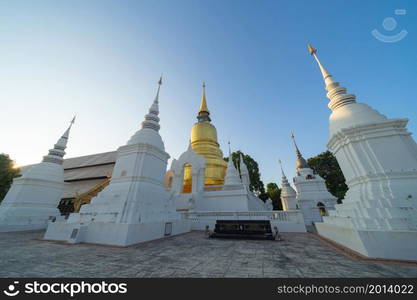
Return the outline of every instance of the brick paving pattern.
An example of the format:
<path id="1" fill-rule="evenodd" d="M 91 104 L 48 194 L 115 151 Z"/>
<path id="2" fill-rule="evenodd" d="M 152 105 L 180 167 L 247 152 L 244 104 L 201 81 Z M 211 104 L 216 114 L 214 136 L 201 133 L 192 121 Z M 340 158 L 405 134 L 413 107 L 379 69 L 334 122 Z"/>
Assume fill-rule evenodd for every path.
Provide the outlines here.
<path id="1" fill-rule="evenodd" d="M 0 277 L 217 277 L 268 277 L 272 278 L 287 277 L 417 277 L 417 265 L 408 265 L 393 263 L 383 263 L 356 261 L 348 257 L 307 233 L 282 233 L 284 241 L 207 239 L 203 232 L 193 232 L 178 236 L 137 245 L 127 248 L 108 247 L 84 244 L 71 245 L 42 241 L 43 232 L 39 232 L 0 233 Z"/>

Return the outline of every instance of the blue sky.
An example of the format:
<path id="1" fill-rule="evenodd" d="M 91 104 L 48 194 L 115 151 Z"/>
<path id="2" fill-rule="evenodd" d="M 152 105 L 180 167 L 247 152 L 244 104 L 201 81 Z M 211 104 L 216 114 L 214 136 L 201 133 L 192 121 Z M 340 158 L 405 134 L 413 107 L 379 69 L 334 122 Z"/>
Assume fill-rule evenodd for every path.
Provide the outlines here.
<path id="1" fill-rule="evenodd" d="M 364 102 L 391 118 L 405 117 L 410 119 L 409 130 L 417 133 L 417 99 L 413 90 L 417 83 L 417 1 L 324 1 L 166 0 L 140 1 L 30 1 L 0 1 L 0 100 L 1 104 L 0 131 L 0 152 L 8 153 L 20 165 L 39 162 L 64 131 L 73 115 L 77 113 L 77 120 L 71 134 L 66 157 L 71 157 L 115 150 L 127 141 L 139 127 L 154 96 L 160 74 L 165 74 L 160 99 L 161 134 L 171 157 L 178 157 L 187 147 L 191 127 L 195 121 L 200 99 L 202 80 L 207 83 L 207 98 L 213 124 L 217 127 L 221 149 L 227 154 L 227 140 L 231 140 L 233 150 L 240 149 L 258 161 L 264 182 L 280 182 L 279 157 L 283 162 L 287 175 L 293 176 L 295 155 L 288 133 L 294 130 L 302 153 L 307 158 L 326 150 L 329 111 L 322 80 L 318 68 L 306 49 L 308 41 L 317 48 L 320 59 L 334 77 L 356 95 L 359 102 Z M 393 35 L 405 29 L 409 34 L 397 43 L 384 43 L 371 36 L 374 28 L 387 35 Z M 397 27 L 391 31 L 385 30 L 382 23 L 387 16 L 397 20 Z M 406 9 L 406 15 L 395 15 L 395 9 Z"/>

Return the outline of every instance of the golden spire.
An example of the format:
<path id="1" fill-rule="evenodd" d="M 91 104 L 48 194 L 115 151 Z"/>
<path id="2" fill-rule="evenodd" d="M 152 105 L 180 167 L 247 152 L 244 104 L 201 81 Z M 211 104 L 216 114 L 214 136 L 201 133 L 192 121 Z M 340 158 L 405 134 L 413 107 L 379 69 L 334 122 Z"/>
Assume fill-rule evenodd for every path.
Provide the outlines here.
<path id="1" fill-rule="evenodd" d="M 311 44 L 308 44 L 308 49 L 310 53 L 310 55 L 314 56 L 313 55 L 317 52 L 317 49 L 313 48 Z"/>
<path id="2" fill-rule="evenodd" d="M 204 81 L 202 86 L 203 88 L 203 92 L 201 100 L 200 108 L 199 109 L 199 113 L 201 112 L 205 112 L 209 113 L 209 111 L 207 105 L 205 89 L 206 86 Z"/>
<path id="3" fill-rule="evenodd" d="M 307 161 L 304 159 L 297 145 L 294 134 L 295 133 L 291 132 L 291 138 L 293 139 L 294 147 L 295 145 L 297 159 L 296 160 L 296 167 L 297 171 L 300 169 L 305 168 L 309 168 Z"/>

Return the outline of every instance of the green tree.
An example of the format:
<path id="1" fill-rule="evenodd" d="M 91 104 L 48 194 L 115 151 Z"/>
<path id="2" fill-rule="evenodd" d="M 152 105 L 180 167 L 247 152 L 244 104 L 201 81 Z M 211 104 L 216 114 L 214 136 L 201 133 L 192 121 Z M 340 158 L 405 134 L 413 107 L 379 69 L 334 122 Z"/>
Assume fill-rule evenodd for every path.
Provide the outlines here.
<path id="1" fill-rule="evenodd" d="M 249 187 L 251 191 L 255 192 L 264 202 L 267 198 L 264 185 L 261 179 L 261 175 L 259 171 L 258 163 L 250 156 L 245 154 L 240 151 L 232 152 L 232 159 L 240 174 L 240 163 L 241 155 L 242 153 L 244 163 L 245 163 L 249 171 L 250 185 Z M 223 159 L 228 162 L 228 157 Z"/>
<path id="2" fill-rule="evenodd" d="M 311 168 L 318 174 L 325 179 L 327 188 L 334 196 L 338 198 L 339 204 L 344 197 L 348 189 L 347 185 L 345 183 L 345 179 L 340 167 L 334 155 L 330 151 L 326 151 L 314 157 L 308 159 L 308 163 Z"/>
<path id="3" fill-rule="evenodd" d="M 282 203 L 280 198 L 281 192 L 281 190 L 276 183 L 275 183 L 272 182 L 267 184 L 267 190 L 266 192 L 271 200 L 274 208 L 274 210 L 282 210 Z"/>
<path id="4" fill-rule="evenodd" d="M 2 201 L 10 187 L 12 183 L 13 179 L 19 175 L 19 169 L 15 167 L 13 160 L 10 159 L 9 155 L 5 154 L 0 154 L 0 202 Z"/>

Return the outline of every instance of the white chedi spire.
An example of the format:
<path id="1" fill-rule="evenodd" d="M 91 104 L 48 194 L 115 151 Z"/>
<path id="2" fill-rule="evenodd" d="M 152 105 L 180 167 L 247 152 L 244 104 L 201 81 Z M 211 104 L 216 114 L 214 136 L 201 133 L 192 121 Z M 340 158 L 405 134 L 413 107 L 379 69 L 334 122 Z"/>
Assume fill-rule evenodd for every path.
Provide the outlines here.
<path id="1" fill-rule="evenodd" d="M 158 87 L 156 95 L 154 100 L 147 114 L 145 115 L 144 120 L 141 125 L 141 129 L 136 132 L 130 139 L 127 144 L 129 145 L 138 144 L 148 144 L 156 147 L 164 151 L 164 145 L 161 137 L 158 132 L 160 128 L 159 122 L 160 120 L 158 116 L 159 114 L 159 98 L 160 88 L 162 84 L 162 75 L 158 82 Z"/>
<path id="2" fill-rule="evenodd" d="M 285 211 L 291 210 L 298 209 L 296 198 L 296 192 L 292 187 L 288 181 L 283 170 L 281 160 L 279 160 L 279 162 L 281 169 L 282 174 L 281 183 L 281 196 L 280 196 L 283 209 Z"/>
<path id="3" fill-rule="evenodd" d="M 233 161 L 231 152 L 230 147 L 230 141 L 229 143 L 229 159 L 226 173 L 225 180 L 225 185 L 238 185 L 242 184 L 240 179 L 239 174 L 235 166 Z"/>
<path id="4" fill-rule="evenodd" d="M 281 160 L 279 158 L 280 169 L 281 167 L 282 178 L 282 182 L 287 182 L 288 184 L 288 181 L 284 172 L 283 169 Z"/>
<path id="5" fill-rule="evenodd" d="M 327 92 L 326 96 L 329 100 L 328 107 L 333 111 L 329 119 L 330 123 L 329 125 L 330 136 L 332 136 L 343 128 L 379 122 L 387 120 L 386 117 L 364 103 L 356 103 L 356 96 L 352 94 L 347 94 L 347 88 L 340 86 L 339 82 L 336 82 L 326 69 L 322 65 L 316 54 L 317 50 L 310 45 L 308 45 L 309 52 L 315 59 L 320 69 L 325 83 Z"/>
<path id="6" fill-rule="evenodd" d="M 316 54 L 318 49 L 313 48 L 309 43 L 308 48 L 310 53 L 315 59 L 318 64 L 325 82 L 326 87 L 325 87 L 328 92 L 326 96 L 331 100 L 328 105 L 331 110 L 334 110 L 339 107 L 347 104 L 356 102 L 356 96 L 353 94 L 346 94 L 347 88 L 340 86 L 339 82 L 335 81 L 328 71 L 323 66 L 318 58 Z"/>
<path id="7" fill-rule="evenodd" d="M 282 190 L 281 193 L 282 196 L 288 196 L 286 197 L 296 196 L 296 192 L 295 191 L 290 184 L 283 170 L 282 163 L 280 159 L 279 162 L 281 169 L 282 174 L 281 181 Z"/>
<path id="8" fill-rule="evenodd" d="M 43 162 L 49 162 L 58 164 L 62 164 L 63 162 L 63 158 L 65 154 L 65 150 L 67 145 L 71 128 L 75 121 L 76 116 L 74 116 L 68 128 L 67 129 L 54 146 L 54 148 L 49 150 L 49 154 L 43 157 Z"/>
<path id="9" fill-rule="evenodd" d="M 161 76 L 158 82 L 158 87 L 156 95 L 154 100 L 149 110 L 148 114 L 145 115 L 145 119 L 142 123 L 142 128 L 148 128 L 152 129 L 156 131 L 159 131 L 160 127 L 159 122 L 160 120 L 158 116 L 159 114 L 159 97 L 160 87 L 162 84 L 162 76 Z"/>

